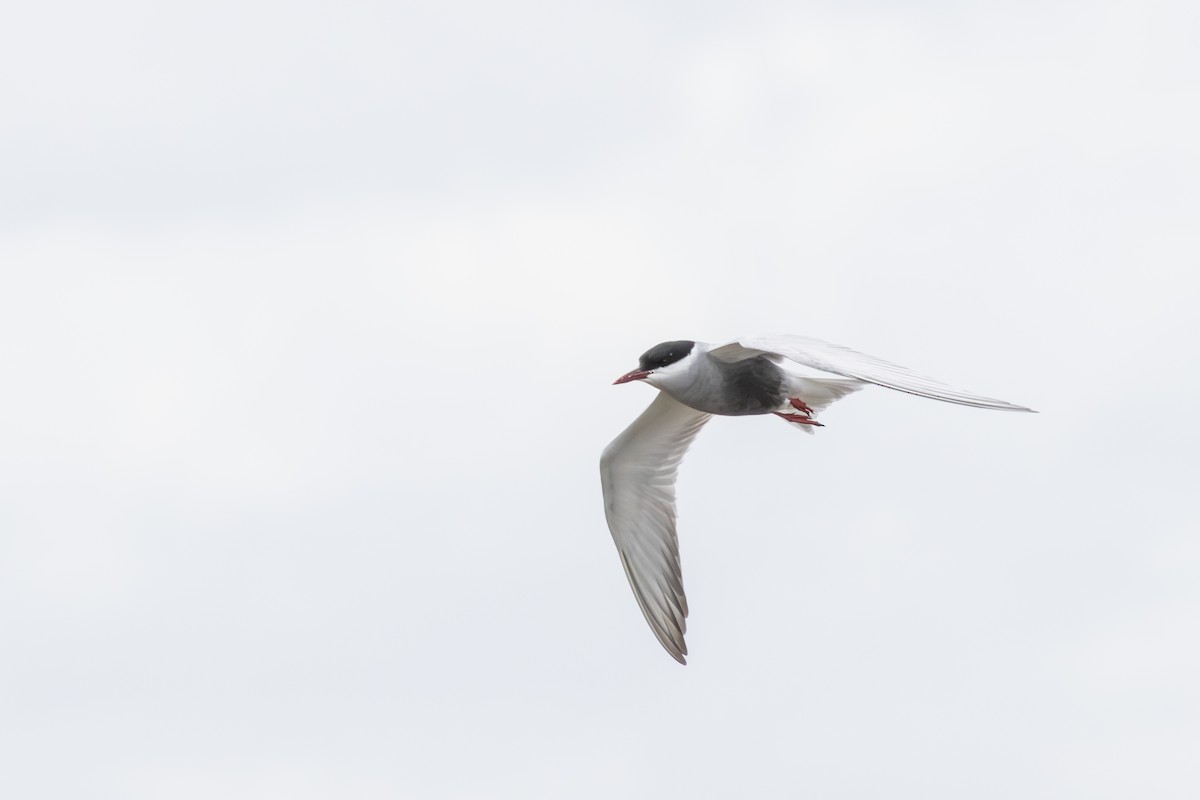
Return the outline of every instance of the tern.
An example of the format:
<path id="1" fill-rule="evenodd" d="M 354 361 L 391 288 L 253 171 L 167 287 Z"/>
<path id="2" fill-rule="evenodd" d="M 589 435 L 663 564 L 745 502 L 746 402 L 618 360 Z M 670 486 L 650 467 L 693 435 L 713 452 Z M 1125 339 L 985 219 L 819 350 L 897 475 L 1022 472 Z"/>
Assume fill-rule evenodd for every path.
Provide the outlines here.
<path id="1" fill-rule="evenodd" d="M 687 649 L 684 638 L 688 608 L 682 582 L 676 527 L 675 484 L 680 461 L 700 430 L 712 415 L 737 416 L 773 414 L 810 435 L 819 426 L 818 413 L 836 400 L 869 384 L 946 402 L 986 409 L 1027 412 L 1033 409 L 955 389 L 884 360 L 814 338 L 792 335 L 772 335 L 740 339 L 719 345 L 687 340 L 663 342 L 642 354 L 637 368 L 619 377 L 614 384 L 642 381 L 660 390 L 647 409 L 603 450 L 600 466 L 606 518 L 627 577 L 640 608 L 657 639 L 675 660 L 686 665 Z"/>

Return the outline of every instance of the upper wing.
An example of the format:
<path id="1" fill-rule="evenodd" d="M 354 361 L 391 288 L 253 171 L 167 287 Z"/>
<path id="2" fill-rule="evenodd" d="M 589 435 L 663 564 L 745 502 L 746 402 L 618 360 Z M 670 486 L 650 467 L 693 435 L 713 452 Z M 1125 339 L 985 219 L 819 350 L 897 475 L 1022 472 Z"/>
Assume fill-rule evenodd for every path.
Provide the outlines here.
<path id="1" fill-rule="evenodd" d="M 661 391 L 648 408 L 605 449 L 600 463 L 606 518 L 628 579 L 641 610 L 661 644 L 679 663 L 686 663 L 685 622 L 688 611 L 682 583 L 675 523 L 675 481 L 681 458 L 711 415 L 689 408 Z"/>
<path id="2" fill-rule="evenodd" d="M 960 391 L 929 378 L 916 374 L 904 367 L 837 345 L 813 338 L 793 335 L 772 335 L 760 337 L 745 338 L 723 345 L 710 351 L 711 355 L 724 361 L 733 362 L 761 355 L 777 355 L 809 367 L 868 382 L 912 394 L 953 403 L 983 408 L 1029 412 L 1031 409 L 996 399 Z"/>

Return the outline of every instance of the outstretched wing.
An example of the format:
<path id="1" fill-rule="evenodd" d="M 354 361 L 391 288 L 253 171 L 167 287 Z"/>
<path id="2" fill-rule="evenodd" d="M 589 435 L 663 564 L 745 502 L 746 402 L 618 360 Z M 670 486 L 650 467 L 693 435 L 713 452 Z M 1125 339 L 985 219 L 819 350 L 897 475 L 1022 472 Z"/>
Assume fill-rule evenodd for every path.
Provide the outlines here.
<path id="1" fill-rule="evenodd" d="M 713 349 L 709 354 L 728 363 L 763 355 L 779 356 L 811 368 L 868 382 L 907 393 L 952 403 L 990 409 L 1031 412 L 1031 409 L 996 399 L 961 391 L 887 361 L 814 338 L 791 335 L 770 335 L 740 339 Z"/>
<path id="2" fill-rule="evenodd" d="M 688 610 L 682 582 L 675 522 L 675 480 L 682 457 L 710 415 L 690 408 L 661 392 L 646 410 L 605 449 L 600 463 L 606 518 L 628 579 L 641 610 L 660 643 L 679 663 L 685 663 L 686 647 L 684 640 Z"/>

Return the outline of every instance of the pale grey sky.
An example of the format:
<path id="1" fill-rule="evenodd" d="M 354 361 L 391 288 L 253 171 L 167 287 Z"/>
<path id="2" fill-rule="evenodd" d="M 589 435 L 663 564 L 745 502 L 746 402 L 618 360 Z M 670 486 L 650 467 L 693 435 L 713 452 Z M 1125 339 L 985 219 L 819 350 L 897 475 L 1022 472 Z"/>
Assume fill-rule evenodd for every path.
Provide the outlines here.
<path id="1" fill-rule="evenodd" d="M 1194 798 L 1200 789 L 1200 562 L 1196 348 L 1200 250 L 1200 11 L 1186 2 L 936 3 L 210 3 L 192 8 L 119 2 L 32 4 L 8 12 L 0 40 L 0 642 L 0 795 L 25 798 L 922 798 Z M 720 340 L 763 331 L 799 332 L 849 344 L 968 389 L 1039 408 L 1038 417 L 967 410 L 872 388 L 835 405 L 813 438 L 771 419 L 715 420 L 683 466 L 678 493 L 691 657 L 683 669 L 661 650 L 639 614 L 603 520 L 598 453 L 653 397 L 649 387 L 608 385 L 661 339 Z"/>

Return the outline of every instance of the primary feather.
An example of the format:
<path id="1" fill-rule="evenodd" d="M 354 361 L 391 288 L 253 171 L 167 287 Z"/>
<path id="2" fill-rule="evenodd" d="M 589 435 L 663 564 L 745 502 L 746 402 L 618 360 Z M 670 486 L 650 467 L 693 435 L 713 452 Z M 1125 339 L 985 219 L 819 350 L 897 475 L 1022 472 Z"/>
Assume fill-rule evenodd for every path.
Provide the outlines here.
<path id="1" fill-rule="evenodd" d="M 684 664 L 687 650 L 683 636 L 686 629 L 687 605 L 682 583 L 675 520 L 675 479 L 682 457 L 710 415 L 685 406 L 661 392 L 647 409 L 606 448 L 600 460 L 606 517 L 627 576 L 642 611 L 659 641 L 675 659 Z"/>
<path id="2" fill-rule="evenodd" d="M 947 402 L 988 409 L 1030 412 L 1031 409 L 1001 400 L 958 390 L 901 366 L 876 357 L 861 353 L 850 348 L 809 337 L 793 335 L 770 335 L 744 338 L 717 347 L 709 352 L 712 357 L 728 362 L 734 362 L 762 355 L 777 355 L 811 368 L 864 381 L 907 393 Z"/>

